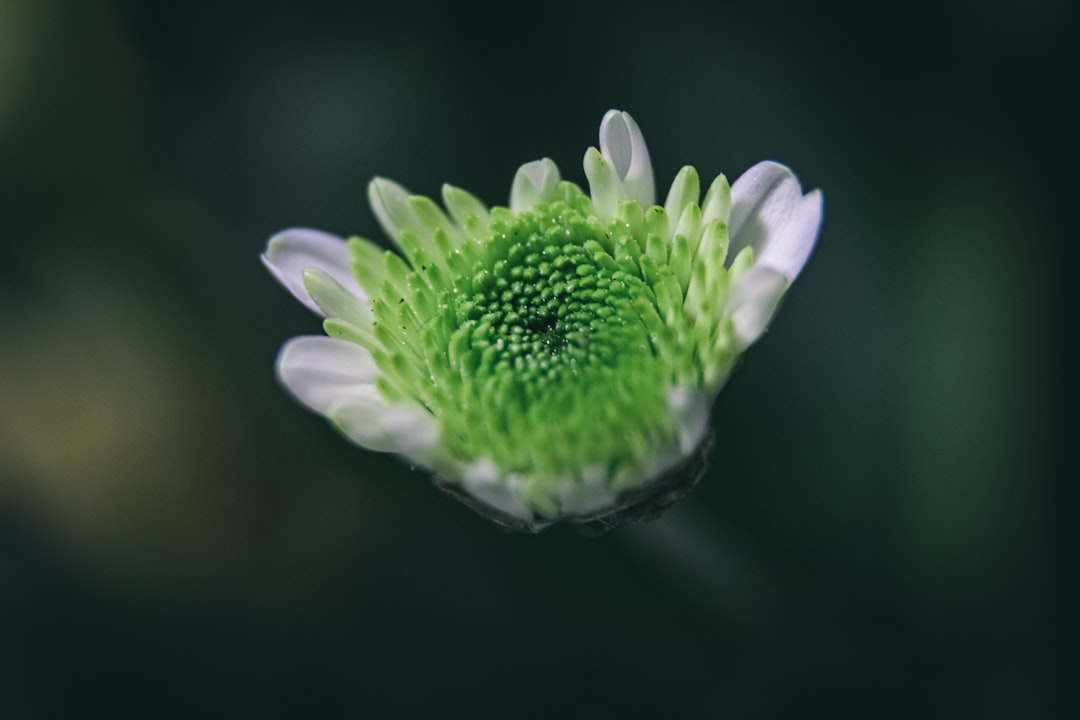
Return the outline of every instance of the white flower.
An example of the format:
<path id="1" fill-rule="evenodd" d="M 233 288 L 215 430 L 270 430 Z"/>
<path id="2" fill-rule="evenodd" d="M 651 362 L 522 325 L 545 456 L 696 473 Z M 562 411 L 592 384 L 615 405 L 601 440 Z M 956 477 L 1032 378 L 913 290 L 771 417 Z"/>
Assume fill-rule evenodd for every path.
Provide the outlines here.
<path id="1" fill-rule="evenodd" d="M 271 238 L 262 259 L 273 275 L 303 303 L 324 317 L 325 336 L 296 337 L 283 347 L 277 361 L 278 378 L 301 403 L 327 418 L 350 440 L 372 450 L 396 453 L 435 473 L 437 484 L 501 523 L 534 531 L 559 520 L 606 525 L 654 512 L 696 480 L 708 442 L 710 407 L 741 353 L 764 332 L 781 298 L 810 256 L 822 218 L 821 192 L 805 194 L 789 168 L 769 161 L 753 166 L 732 185 L 720 174 L 701 198 L 698 175 L 692 166 L 679 171 L 662 206 L 656 203 L 652 164 L 641 132 L 629 114 L 611 110 L 600 125 L 600 149 L 590 148 L 583 159 L 590 194 L 562 178 L 548 158 L 522 165 L 511 184 L 509 207 L 488 207 L 462 189 L 443 186 L 445 210 L 389 180 L 377 178 L 369 185 L 369 199 L 380 224 L 402 253 L 387 252 L 361 237 L 347 240 L 313 230 L 288 230 Z"/>

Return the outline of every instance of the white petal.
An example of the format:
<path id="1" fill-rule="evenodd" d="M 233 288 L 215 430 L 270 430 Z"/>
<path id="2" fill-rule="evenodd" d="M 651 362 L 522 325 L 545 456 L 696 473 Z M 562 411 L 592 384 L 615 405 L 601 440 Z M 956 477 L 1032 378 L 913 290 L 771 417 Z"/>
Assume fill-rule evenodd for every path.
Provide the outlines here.
<path id="1" fill-rule="evenodd" d="M 528 209 L 541 202 L 548 202 L 554 199 L 556 187 L 561 180 L 560 174 L 556 165 L 552 160 L 545 158 L 540 160 L 527 163 L 520 167 L 513 180 L 510 199 L 510 207 L 513 212 L 518 213 Z"/>
<path id="2" fill-rule="evenodd" d="M 791 281 L 797 277 L 806 263 L 815 245 L 822 219 L 823 207 L 823 195 L 818 189 L 801 198 L 796 204 L 782 230 L 767 242 L 755 260 L 756 263 L 776 269 Z"/>
<path id="3" fill-rule="evenodd" d="M 521 497 L 522 478 L 516 474 L 504 478 L 495 463 L 488 459 L 480 459 L 462 468 L 461 481 L 463 489 L 471 496 L 483 503 L 503 513 L 526 522 L 531 522 L 535 515 Z"/>
<path id="4" fill-rule="evenodd" d="M 790 280 L 794 280 L 801 270 L 814 246 L 821 220 L 822 197 L 819 190 L 803 196 L 800 184 L 790 169 L 777 163 L 766 161 L 753 166 L 731 186 L 731 227 L 732 248 L 735 253 L 749 245 L 754 248 L 755 262 L 773 268 Z"/>
<path id="5" fill-rule="evenodd" d="M 306 268 L 315 267 L 326 272 L 351 293 L 361 298 L 366 297 L 352 273 L 350 253 L 347 244 L 342 238 L 326 233 L 309 229 L 292 229 L 281 232 L 269 239 L 266 252 L 261 255 L 261 260 L 275 278 L 299 300 L 316 313 L 323 314 L 305 288 L 302 274 Z"/>
<path id="6" fill-rule="evenodd" d="M 324 415 L 343 396 L 364 387 L 374 388 L 373 384 L 379 373 L 371 354 L 360 346 L 344 340 L 322 336 L 300 336 L 289 341 L 282 347 L 277 360 L 277 372 L 280 382 L 302 403 L 314 411 Z"/>
<path id="7" fill-rule="evenodd" d="M 368 449 L 383 452 L 394 452 L 397 448 L 395 438 L 385 432 L 383 426 L 383 420 L 388 412 L 389 404 L 374 385 L 355 387 L 348 393 L 337 398 L 326 414 L 344 435 L 357 444 Z"/>
<path id="8" fill-rule="evenodd" d="M 382 419 L 383 432 L 394 440 L 396 452 L 420 464 L 428 466 L 439 443 L 441 434 L 438 422 L 426 409 L 418 405 L 395 404 L 389 406 L 387 412 Z"/>
<path id="9" fill-rule="evenodd" d="M 729 226 L 733 235 L 741 231 L 759 215 L 766 214 L 765 220 L 778 224 L 784 220 L 801 194 L 799 183 L 791 171 L 786 166 L 770 161 L 765 161 L 754 165 L 739 177 L 731 187 L 731 198 L 732 206 Z"/>
<path id="10" fill-rule="evenodd" d="M 655 204 L 655 187 L 653 171 L 648 151 L 642 134 L 634 119 L 627 113 L 610 109 L 605 115 L 600 126 L 600 149 L 605 159 L 611 164 L 625 191 L 627 198 L 637 201 L 645 207 Z"/>
<path id="11" fill-rule="evenodd" d="M 436 420 L 421 407 L 409 404 L 392 404 L 385 400 L 374 385 L 356 388 L 340 398 L 328 410 L 326 414 L 348 438 L 357 444 L 374 451 L 398 453 L 419 464 L 426 465 L 438 444 L 439 430 Z"/>
<path id="12" fill-rule="evenodd" d="M 582 471 L 580 479 L 565 478 L 556 486 L 556 494 L 562 514 L 566 516 L 587 516 L 615 505 L 617 498 L 607 487 L 607 473 L 602 466 L 594 465 L 586 468 Z"/>
<path id="13" fill-rule="evenodd" d="M 766 266 L 754 265 L 738 276 L 733 283 L 725 310 L 732 320 L 737 348 L 743 350 L 758 339 L 767 327 L 789 282 L 781 272 Z"/>
<path id="14" fill-rule="evenodd" d="M 684 457 L 688 456 L 698 448 L 709 426 L 710 399 L 694 388 L 684 387 L 674 387 L 668 393 L 669 407 L 675 419 L 679 437 L 679 449 Z"/>

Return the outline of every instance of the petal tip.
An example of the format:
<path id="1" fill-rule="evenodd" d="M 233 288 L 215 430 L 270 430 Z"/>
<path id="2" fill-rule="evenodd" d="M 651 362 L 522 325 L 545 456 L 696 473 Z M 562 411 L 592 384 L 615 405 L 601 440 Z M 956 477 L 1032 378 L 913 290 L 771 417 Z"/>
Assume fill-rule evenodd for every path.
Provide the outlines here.
<path id="1" fill-rule="evenodd" d="M 774 161 L 762 161 L 749 169 L 731 185 L 731 217 L 730 224 L 734 249 L 739 250 L 747 246 L 753 247 L 757 264 L 770 267 L 780 272 L 791 282 L 795 279 L 807 261 L 816 241 L 822 218 L 823 195 L 819 188 L 803 195 L 802 186 L 794 172 L 787 166 Z"/>
<path id="2" fill-rule="evenodd" d="M 604 114 L 601 124 L 599 134 L 601 153 L 613 169 L 628 198 L 636 201 L 646 207 L 651 206 L 655 201 L 655 184 L 651 162 L 646 144 L 640 128 L 628 112 L 613 109 Z"/>
<path id="3" fill-rule="evenodd" d="M 324 232 L 307 228 L 292 228 L 277 233 L 268 240 L 266 250 L 259 256 L 262 262 L 276 280 L 314 313 L 323 314 L 304 286 L 303 273 L 306 268 L 317 267 L 324 269 L 348 287 L 356 286 L 355 280 L 351 280 L 350 260 L 347 243 L 343 238 Z"/>
<path id="4" fill-rule="evenodd" d="M 407 221 L 408 213 L 407 205 L 409 193 L 404 187 L 396 182 L 380 176 L 375 176 L 368 185 L 368 199 L 377 220 L 384 231 L 390 238 L 395 239 Z"/>
<path id="5" fill-rule="evenodd" d="M 523 164 L 516 173 L 512 183 L 510 202 L 511 210 L 516 213 L 527 209 L 539 203 L 553 200 L 557 185 L 562 179 L 556 164 L 549 158 L 543 158 Z"/>

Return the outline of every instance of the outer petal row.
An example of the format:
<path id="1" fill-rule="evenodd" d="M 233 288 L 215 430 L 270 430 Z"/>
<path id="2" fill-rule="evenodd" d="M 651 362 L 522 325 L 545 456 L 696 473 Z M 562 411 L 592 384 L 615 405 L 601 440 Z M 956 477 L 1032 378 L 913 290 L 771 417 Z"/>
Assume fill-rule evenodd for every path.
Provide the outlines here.
<path id="1" fill-rule="evenodd" d="M 344 396 L 328 410 L 327 416 L 352 442 L 374 451 L 398 453 L 415 463 L 426 467 L 430 465 L 439 444 L 440 432 L 436 420 L 421 407 L 413 405 L 397 405 L 388 403 L 373 385 L 366 389 Z"/>
<path id="2" fill-rule="evenodd" d="M 822 219 L 822 194 L 816 190 L 804 196 L 798 180 L 788 167 L 774 162 L 766 161 L 753 166 L 737 179 L 731 187 L 731 204 L 730 230 L 732 241 L 732 250 L 736 253 L 748 245 L 754 249 L 755 265 L 770 267 L 782 274 L 790 282 L 798 276 L 814 247 Z"/>
<path id="3" fill-rule="evenodd" d="M 277 372 L 280 381 L 301 403 L 317 413 L 326 414 L 342 395 L 366 386 L 372 387 L 379 373 L 370 352 L 360 346 L 345 340 L 323 336 L 300 336 L 290 340 L 280 350 L 277 361 Z"/>
<path id="4" fill-rule="evenodd" d="M 277 373 L 280 381 L 295 398 L 310 409 L 329 418 L 353 442 L 376 451 L 399 453 L 418 463 L 425 464 L 429 462 L 439 441 L 439 430 L 436 420 L 421 407 L 408 404 L 391 404 L 381 394 L 375 384 L 380 372 L 367 349 L 345 340 L 321 336 L 301 336 L 288 341 L 280 351 L 277 362 Z"/>
<path id="5" fill-rule="evenodd" d="M 785 276 L 776 269 L 760 265 L 754 265 L 738 276 L 734 282 L 724 313 L 731 319 L 734 333 L 734 339 L 740 351 L 750 346 L 763 334 L 778 306 L 781 298 L 789 284 Z"/>
<path id="6" fill-rule="evenodd" d="M 326 233 L 309 229 L 289 229 L 274 236 L 269 240 L 266 252 L 261 256 L 261 260 L 275 278 L 306 306 L 317 314 L 325 315 L 305 288 L 303 274 L 305 269 L 318 268 L 326 272 L 345 289 L 360 299 L 366 299 L 366 295 L 360 287 L 350 268 L 351 259 L 347 244 L 342 238 Z"/>

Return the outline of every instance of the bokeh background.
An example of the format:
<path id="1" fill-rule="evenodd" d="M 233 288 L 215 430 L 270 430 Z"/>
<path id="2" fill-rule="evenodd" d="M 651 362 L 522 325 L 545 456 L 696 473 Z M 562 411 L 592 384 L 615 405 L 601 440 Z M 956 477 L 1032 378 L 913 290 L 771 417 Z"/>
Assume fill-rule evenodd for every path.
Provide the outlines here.
<path id="1" fill-rule="evenodd" d="M 4 717 L 371 717 L 493 715 L 520 717 L 1065 717 L 1076 705 L 1076 485 L 1064 452 L 1073 433 L 1064 349 L 1077 327 L 1069 301 L 1075 225 L 1064 220 L 1074 182 L 1065 157 L 1076 128 L 1075 12 L 1065 0 L 906 3 L 893 7 L 828 2 L 545 4 L 0 0 L 0 714 Z M 519 163 L 550 155 L 568 178 L 583 181 L 580 159 L 609 106 L 629 110 L 645 130 L 661 187 L 685 164 L 734 177 L 762 158 L 784 161 L 827 197 L 819 246 L 768 335 L 755 347 L 715 404 L 715 461 L 697 490 L 660 521 L 588 539 L 565 527 L 528 537 L 503 533 L 392 459 L 352 447 L 276 387 L 271 364 L 282 341 L 318 330 L 318 321 L 271 279 L 257 260 L 269 235 L 292 225 L 378 237 L 364 187 L 378 173 L 430 195 L 446 180 L 500 204 Z"/>

